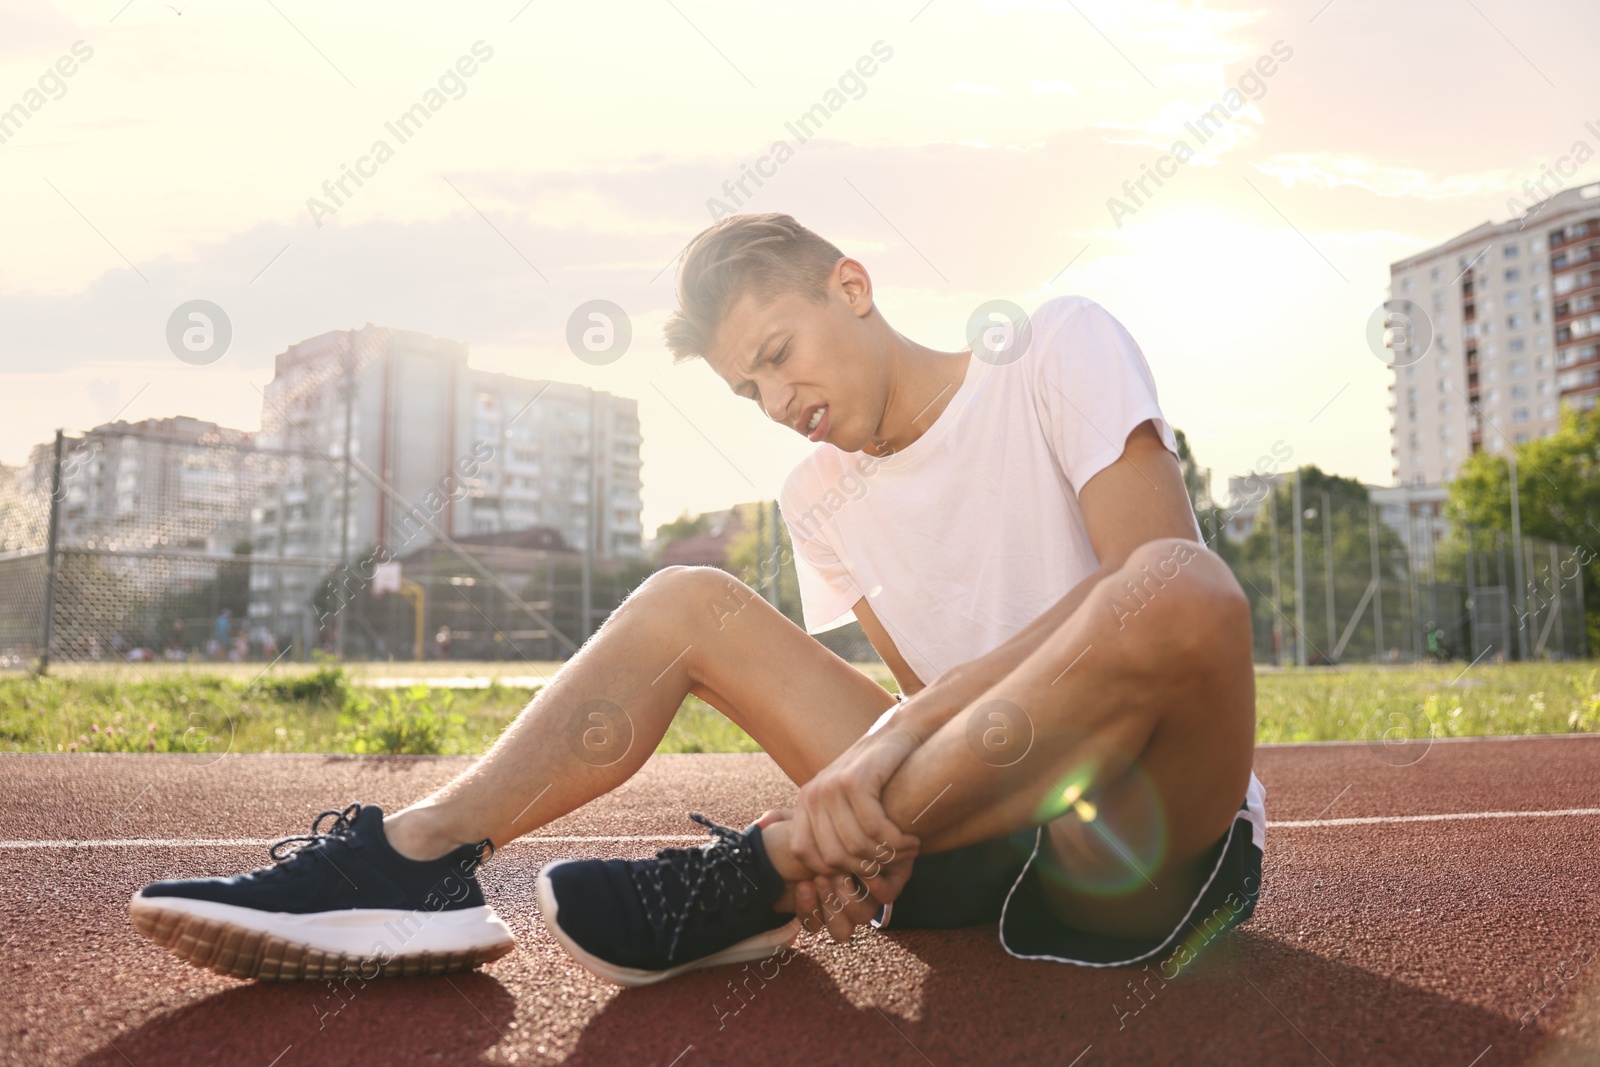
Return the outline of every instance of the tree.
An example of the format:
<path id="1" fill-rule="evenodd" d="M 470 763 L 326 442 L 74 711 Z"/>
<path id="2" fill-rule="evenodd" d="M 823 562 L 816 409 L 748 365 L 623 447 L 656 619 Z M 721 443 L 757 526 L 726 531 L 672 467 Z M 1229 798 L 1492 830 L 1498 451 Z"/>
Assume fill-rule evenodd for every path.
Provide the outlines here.
<path id="1" fill-rule="evenodd" d="M 1208 547 L 1231 566 L 1236 568 L 1239 558 L 1238 548 L 1224 535 L 1227 518 L 1226 512 L 1218 507 L 1211 494 L 1209 469 L 1200 467 L 1184 432 L 1174 428 L 1180 470 L 1191 505 L 1204 540 Z"/>
<path id="2" fill-rule="evenodd" d="M 1313 464 L 1300 468 L 1302 517 L 1302 554 L 1308 663 L 1346 658 L 1344 649 L 1357 649 L 1367 656 L 1379 648 L 1373 600 L 1378 597 L 1384 621 L 1382 640 L 1384 650 L 1403 647 L 1409 636 L 1400 628 L 1405 600 L 1397 584 L 1366 595 L 1372 577 L 1373 519 L 1367 487 L 1357 480 L 1323 472 Z M 1252 529 L 1240 548 L 1234 569 L 1253 604 L 1257 645 L 1269 658 L 1288 657 L 1295 645 L 1294 524 L 1293 476 L 1276 485 L 1258 510 Z M 1376 523 L 1378 572 L 1383 581 L 1405 580 L 1408 564 L 1404 542 L 1395 531 L 1380 521 Z M 1363 611 L 1343 650 L 1334 652 L 1358 605 Z M 1328 577 L 1331 563 L 1333 593 L 1333 627 L 1328 626 Z M 1322 513 L 1325 492 L 1329 507 L 1326 524 Z M 1272 601 L 1275 581 L 1279 588 L 1276 609 Z M 1281 646 L 1275 648 L 1274 635 L 1281 635 Z M 1274 564 L 1274 532 L 1276 536 L 1276 568 Z"/>
<path id="3" fill-rule="evenodd" d="M 1522 535 L 1571 546 L 1575 564 L 1570 571 L 1557 570 L 1557 581 L 1572 581 L 1582 572 L 1588 646 L 1592 655 L 1600 638 L 1600 412 L 1581 413 L 1567 405 L 1555 434 L 1517 446 L 1518 466 L 1517 488 Z M 1445 513 L 1456 529 L 1491 530 L 1511 534 L 1510 463 L 1499 455 L 1478 451 L 1463 463 L 1450 487 Z M 1526 593 L 1547 598 L 1552 590 L 1530 589 Z"/>
<path id="4" fill-rule="evenodd" d="M 728 546 L 727 561 L 729 569 L 759 593 L 765 595 L 769 576 L 777 568 L 778 610 L 792 620 L 800 620 L 800 599 L 791 543 L 786 523 L 779 517 L 777 524 L 778 545 L 775 554 L 770 548 L 773 534 L 762 525 L 761 510 L 770 518 L 774 511 L 769 503 L 739 505 L 744 527 Z M 766 544 L 761 543 L 764 529 Z"/>
<path id="5" fill-rule="evenodd" d="M 686 509 L 676 520 L 658 526 L 655 538 L 655 551 L 658 553 L 676 541 L 707 532 L 709 528 L 709 517 L 704 514 L 690 516 Z"/>

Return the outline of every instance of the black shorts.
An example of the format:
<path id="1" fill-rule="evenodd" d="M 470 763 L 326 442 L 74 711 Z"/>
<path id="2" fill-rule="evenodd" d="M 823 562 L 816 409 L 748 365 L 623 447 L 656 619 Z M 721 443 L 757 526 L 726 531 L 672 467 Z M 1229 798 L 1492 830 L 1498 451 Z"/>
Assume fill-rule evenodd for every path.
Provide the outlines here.
<path id="1" fill-rule="evenodd" d="M 917 856 L 911 875 L 895 903 L 885 906 L 872 924 L 879 929 L 949 928 L 998 922 L 1001 945 L 1011 956 L 1101 967 L 1135 964 L 1188 952 L 1192 955 L 1223 930 L 1248 920 L 1260 896 L 1266 820 L 1264 789 L 1253 774 L 1247 794 L 1231 827 L 1211 849 L 1212 864 L 1208 877 L 1181 921 L 1165 936 L 1142 939 L 1113 938 L 1074 929 L 1050 910 L 1035 862 L 1042 844 L 1042 826 L 941 853 Z"/>

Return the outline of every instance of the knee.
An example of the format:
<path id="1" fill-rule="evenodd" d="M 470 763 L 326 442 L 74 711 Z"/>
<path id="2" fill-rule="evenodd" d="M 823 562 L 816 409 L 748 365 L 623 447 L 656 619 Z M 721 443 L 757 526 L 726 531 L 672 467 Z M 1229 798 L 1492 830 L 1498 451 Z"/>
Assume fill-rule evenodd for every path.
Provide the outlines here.
<path id="1" fill-rule="evenodd" d="M 726 572 L 715 567 L 673 565 L 655 572 L 637 588 L 624 606 L 637 614 L 645 614 L 677 629 L 720 628 L 730 616 L 740 611 L 752 600 L 759 600 L 759 595 L 747 585 Z"/>
<path id="2" fill-rule="evenodd" d="M 1116 631 L 1128 635 L 1133 645 L 1169 662 L 1175 657 L 1196 656 L 1212 659 L 1239 646 L 1247 650 L 1250 644 L 1250 604 L 1226 562 L 1197 541 L 1169 538 L 1148 542 L 1134 550 L 1120 569 L 1107 580 L 1107 594 Z"/>

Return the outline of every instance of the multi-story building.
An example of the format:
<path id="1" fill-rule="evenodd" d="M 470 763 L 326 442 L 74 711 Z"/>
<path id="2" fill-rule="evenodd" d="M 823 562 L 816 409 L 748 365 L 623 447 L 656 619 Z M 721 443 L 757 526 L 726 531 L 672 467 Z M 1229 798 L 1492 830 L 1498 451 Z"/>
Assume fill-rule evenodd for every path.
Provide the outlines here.
<path id="1" fill-rule="evenodd" d="M 331 562 L 356 560 L 381 545 L 390 555 L 403 556 L 436 539 L 435 529 L 455 538 L 550 526 L 572 549 L 603 559 L 642 557 L 640 436 L 637 401 L 571 384 L 532 380 L 469 368 L 465 343 L 368 324 L 361 329 L 326 333 L 291 346 L 276 357 L 274 379 L 266 388 L 259 448 L 294 454 L 280 466 L 283 477 L 260 492 L 253 514 L 254 558 L 281 557 Z M 326 574 L 313 568 L 256 568 L 250 612 L 255 623 L 276 633 L 306 635 L 314 588 Z"/>
<path id="2" fill-rule="evenodd" d="M 1397 359 L 1390 398 L 1393 471 L 1398 485 L 1421 486 L 1449 482 L 1463 459 L 1482 448 L 1497 453 L 1555 431 L 1563 403 L 1585 410 L 1594 408 L 1600 392 L 1600 183 L 1563 191 L 1526 209 L 1521 216 L 1501 223 L 1485 223 L 1438 246 L 1391 265 L 1391 299 L 1411 301 L 1426 314 L 1432 343 L 1415 362 Z"/>
<path id="3" fill-rule="evenodd" d="M 129 551 L 152 550 L 230 554 L 249 537 L 248 504 L 240 498 L 248 495 L 247 459 L 255 453 L 251 433 L 185 416 L 129 422 L 121 420 L 92 428 L 81 438 L 67 439 L 63 456 L 58 541 L 71 546 Z M 54 442 L 36 445 L 30 453 L 31 482 L 47 493 L 52 481 Z"/>

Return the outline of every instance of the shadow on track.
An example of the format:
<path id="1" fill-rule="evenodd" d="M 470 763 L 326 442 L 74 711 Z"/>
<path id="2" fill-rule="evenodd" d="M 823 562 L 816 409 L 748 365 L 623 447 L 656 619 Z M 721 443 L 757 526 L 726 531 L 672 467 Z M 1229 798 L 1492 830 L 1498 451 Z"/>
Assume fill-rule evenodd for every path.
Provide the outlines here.
<path id="1" fill-rule="evenodd" d="M 1243 928 L 1225 935 L 1164 984 L 1157 969 L 1093 969 L 1011 959 L 999 948 L 992 925 L 953 931 L 908 931 L 883 935 L 928 966 L 919 997 L 875 998 L 873 986 L 895 976 L 861 973 L 847 957 L 851 950 L 813 939 L 801 942 L 808 953 L 836 954 L 826 968 L 807 955 L 798 955 L 771 979 L 733 967 L 692 974 L 660 986 L 618 993 L 584 1030 L 567 1064 L 589 1067 L 622 1063 L 677 1066 L 870 1062 L 877 1067 L 956 1064 L 1069 1064 L 1087 1050 L 1082 1067 L 1097 1064 L 1469 1064 L 1492 1043 L 1496 1064 L 1524 1062 L 1542 1036 L 1536 1026 L 1519 1032 L 1514 1012 L 1492 1012 L 1309 953 Z M 854 973 L 860 988 L 847 989 L 833 975 Z"/>
<path id="2" fill-rule="evenodd" d="M 516 1000 L 499 982 L 480 971 L 424 978 L 380 979 L 363 984 L 356 977 L 343 986 L 327 982 L 259 983 L 240 985 L 148 1021 L 133 1032 L 116 1037 L 78 1061 L 80 1067 L 125 1067 L 129 1064 L 279 1064 L 284 1067 L 324 1064 L 471 1063 L 503 1040 L 515 1016 Z"/>

